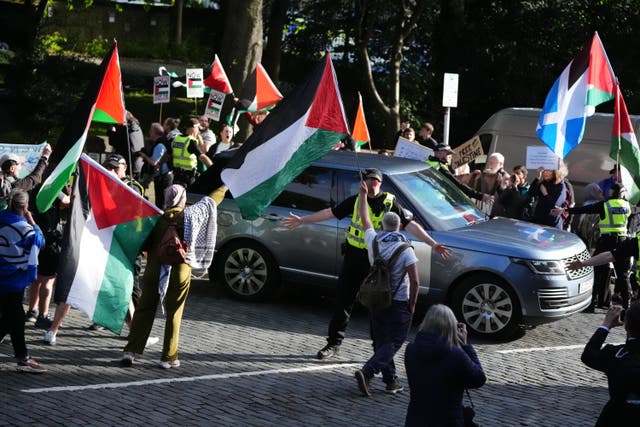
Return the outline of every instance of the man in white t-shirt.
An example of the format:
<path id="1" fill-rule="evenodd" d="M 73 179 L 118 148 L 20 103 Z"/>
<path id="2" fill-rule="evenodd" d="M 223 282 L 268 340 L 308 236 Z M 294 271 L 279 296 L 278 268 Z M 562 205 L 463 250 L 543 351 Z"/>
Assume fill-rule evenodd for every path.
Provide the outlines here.
<path id="1" fill-rule="evenodd" d="M 383 380 L 386 384 L 385 392 L 392 394 L 399 392 L 403 389 L 398 379 L 393 359 L 396 353 L 401 347 L 407 337 L 418 296 L 419 282 L 417 264 L 418 260 L 412 246 L 403 251 L 390 268 L 393 300 L 390 307 L 378 312 L 370 313 L 370 322 L 371 334 L 374 344 L 374 354 L 355 375 L 359 389 L 364 396 L 370 396 L 369 383 L 376 373 L 382 373 Z M 377 239 L 380 256 L 386 260 L 390 258 L 397 247 L 408 241 L 404 235 L 399 232 L 401 223 L 398 215 L 393 212 L 386 212 L 382 219 L 382 231 L 375 232 L 370 218 L 369 207 L 366 201 L 368 189 L 365 183 L 361 182 L 359 190 L 358 210 L 365 232 L 364 238 L 368 251 L 370 263 L 374 263 L 373 242 Z"/>

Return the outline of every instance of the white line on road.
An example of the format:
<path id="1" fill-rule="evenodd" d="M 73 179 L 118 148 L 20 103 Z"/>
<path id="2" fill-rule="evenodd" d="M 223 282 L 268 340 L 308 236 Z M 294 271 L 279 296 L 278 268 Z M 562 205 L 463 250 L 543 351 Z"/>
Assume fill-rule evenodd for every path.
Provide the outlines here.
<path id="1" fill-rule="evenodd" d="M 567 350 L 582 349 L 585 347 L 586 343 L 584 344 L 572 345 L 562 346 L 540 347 L 525 348 L 505 350 L 499 350 L 495 352 L 501 354 L 524 353 L 528 352 L 551 351 L 558 351 Z M 618 344 L 612 344 L 615 345 L 620 345 Z"/>
<path id="2" fill-rule="evenodd" d="M 79 386 L 67 386 L 23 389 L 22 392 L 29 393 L 68 392 L 87 390 L 110 389 L 149 385 L 199 381 L 204 380 L 221 379 L 225 379 L 249 376 L 290 373 L 307 372 L 359 366 L 361 364 L 351 363 L 345 363 L 343 364 L 338 364 L 309 366 L 297 368 L 275 369 L 268 370 L 220 374 L 215 374 L 192 377 L 168 378 L 127 382 L 94 384 Z"/>

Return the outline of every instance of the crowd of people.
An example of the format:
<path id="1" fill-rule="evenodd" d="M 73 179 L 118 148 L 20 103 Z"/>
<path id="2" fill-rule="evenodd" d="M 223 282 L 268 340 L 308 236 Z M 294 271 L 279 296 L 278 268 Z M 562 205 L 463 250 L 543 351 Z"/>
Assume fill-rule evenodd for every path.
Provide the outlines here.
<path id="1" fill-rule="evenodd" d="M 638 237 L 628 238 L 635 209 L 629 204 L 616 167 L 610 177 L 588 186 L 584 205 L 576 208 L 574 193 L 562 160 L 554 170 L 538 169 L 533 182 L 529 183 L 527 167 L 518 164 L 510 173 L 504 170 L 505 158 L 499 153 L 491 153 L 483 168 L 458 176 L 450 167 L 453 149 L 433 139 L 433 124 L 423 123 L 417 135 L 406 121 L 397 135 L 428 147 L 435 153 L 425 161 L 463 191 L 488 215 L 508 217 L 580 233 L 596 253 L 590 260 L 572 262 L 570 269 L 614 263 L 617 277 L 614 294 L 609 293 L 607 267 L 597 267 L 591 312 L 595 306 L 609 309 L 602 325 L 586 346 L 582 359 L 588 366 L 604 371 L 609 376 L 611 397 L 597 425 L 618 419 L 617 425 L 625 425 L 620 414 L 638 414 L 640 391 L 637 370 L 640 355 L 636 339 L 640 337 L 640 305 L 633 303 L 638 289 L 631 290 L 631 258 L 639 259 Z M 180 324 L 190 286 L 192 268 L 206 267 L 211 263 L 216 234 L 216 208 L 227 191 L 222 184 L 196 204 L 186 207 L 186 190 L 206 169 L 214 169 L 215 156 L 237 147 L 232 126 L 223 124 L 217 138 L 205 116 L 189 120 L 181 133 L 179 120 L 170 117 L 149 127 L 147 142 L 141 142 L 141 128 L 135 116 L 127 114 L 128 147 L 123 141 L 123 128 L 112 131 L 116 152 L 109 155 L 102 166 L 143 196 L 153 181 L 155 193 L 154 202 L 165 211 L 137 258 L 131 308 L 127 318 L 129 333 L 120 364 L 129 368 L 155 340 L 150 334 L 158 305 L 164 307 L 166 320 L 160 368 L 169 369 L 181 366 L 178 355 Z M 434 240 L 391 193 L 381 191 L 383 175 L 378 169 L 363 170 L 358 192 L 333 207 L 304 216 L 292 214 L 281 222 L 288 230 L 334 218 L 350 217 L 334 311 L 328 326 L 326 342 L 316 353 L 318 359 L 334 358 L 340 352 L 360 286 L 377 255 L 390 263 L 391 303 L 385 308 L 369 313 L 373 355 L 354 373 L 357 389 L 365 396 L 371 396 L 371 382 L 380 373 L 387 393 L 394 394 L 403 391 L 393 359 L 407 338 L 418 296 L 418 258 L 400 230 L 406 230 L 444 260 L 450 259 L 453 250 Z M 54 290 L 65 212 L 70 207 L 70 189 L 63 190 L 51 210 L 37 215 L 32 202 L 47 166 L 51 148 L 47 145 L 34 171 L 26 178 L 18 179 L 19 158 L 11 154 L 1 157 L 0 236 L 8 242 L 0 254 L 0 336 L 10 335 L 19 371 L 41 373 L 47 369 L 29 355 L 25 342 L 25 321 L 46 330 L 43 341 L 55 345 L 60 326 L 70 309 L 63 295 Z M 462 395 L 467 389 L 480 387 L 487 381 L 479 359 L 467 338 L 466 324 L 458 322 L 450 308 L 436 304 L 428 310 L 413 342 L 407 345 L 404 359 L 411 394 L 405 425 L 467 425 Z M 168 263 L 157 250 L 170 237 L 184 250 L 184 258 Z M 623 346 L 602 346 L 609 329 L 624 324 L 629 338 Z M 24 291 L 29 286 L 28 311 L 23 308 Z M 57 305 L 53 319 L 48 314 L 51 298 Z M 147 267 L 139 280 L 144 252 Z"/>

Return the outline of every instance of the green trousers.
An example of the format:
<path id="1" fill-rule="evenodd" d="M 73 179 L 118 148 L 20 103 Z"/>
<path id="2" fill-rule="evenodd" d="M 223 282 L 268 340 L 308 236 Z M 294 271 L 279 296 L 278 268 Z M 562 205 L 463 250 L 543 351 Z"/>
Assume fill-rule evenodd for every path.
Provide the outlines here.
<path id="1" fill-rule="evenodd" d="M 164 302 L 166 321 L 161 361 L 173 361 L 178 359 L 179 332 L 185 303 L 189 292 L 191 276 L 191 267 L 185 263 L 173 265 Z M 123 351 L 138 354 L 142 354 L 151 331 L 159 303 L 158 285 L 159 281 L 160 264 L 151 257 L 146 266 L 142 281 L 142 294 L 140 298 L 133 317 L 127 345 Z"/>

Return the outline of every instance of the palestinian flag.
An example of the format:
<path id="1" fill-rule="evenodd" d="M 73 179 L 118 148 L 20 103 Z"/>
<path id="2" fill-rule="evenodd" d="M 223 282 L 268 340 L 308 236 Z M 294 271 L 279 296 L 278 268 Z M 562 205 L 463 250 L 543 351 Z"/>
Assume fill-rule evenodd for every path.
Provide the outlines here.
<path id="1" fill-rule="evenodd" d="M 99 97 L 101 111 L 105 111 L 124 121 L 124 108 L 122 104 L 122 90 L 115 90 L 111 91 L 106 88 L 114 86 L 114 75 L 120 76 L 117 54 L 117 46 L 116 42 L 104 58 L 100 66 L 95 80 L 88 86 L 83 97 L 64 128 L 51 155 L 50 162 L 55 168 L 43 184 L 36 197 L 36 204 L 39 211 L 44 212 L 49 209 L 60 192 L 70 178 L 84 147 L 88 132 Z M 120 104 L 120 108 L 114 106 Z M 110 100 L 108 95 L 113 96 Z M 120 88 L 119 82 L 116 86 Z"/>
<path id="2" fill-rule="evenodd" d="M 115 41 L 113 47 L 96 101 L 96 106 L 92 120 L 98 122 L 120 124 L 124 124 L 126 120 L 126 116 L 123 91 L 122 88 L 122 82 L 117 45 Z"/>
<path id="3" fill-rule="evenodd" d="M 614 98 L 615 83 L 616 79 L 601 41 L 596 31 L 593 37 L 563 71 L 552 87 L 546 99 L 538 121 L 536 132 L 540 140 L 550 148 L 558 157 L 563 158 L 580 143 L 583 137 L 586 119 L 594 114 L 596 106 Z"/>
<path id="4" fill-rule="evenodd" d="M 225 93 L 232 93 L 233 90 L 225 72 L 219 59 L 216 53 L 214 60 L 210 67 L 203 71 L 205 76 L 204 81 L 204 85 L 209 88 Z"/>
<path id="5" fill-rule="evenodd" d="M 134 261 L 143 243 L 155 225 L 162 212 L 89 157 L 83 153 L 79 163 L 78 175 L 75 181 L 70 216 L 64 232 L 64 243 L 61 255 L 63 261 L 58 268 L 57 285 L 67 303 L 87 314 L 93 322 L 103 326 L 117 334 L 121 332 L 132 293 Z"/>
<path id="6" fill-rule="evenodd" d="M 264 69 L 261 64 L 257 64 L 255 69 L 245 82 L 240 92 L 239 100 L 236 105 L 236 109 L 239 113 L 248 112 L 253 113 L 270 109 L 274 107 L 283 97 Z"/>
<path id="7" fill-rule="evenodd" d="M 360 151 L 360 148 L 364 145 L 370 142 L 370 137 L 365 118 L 364 113 L 362 99 L 360 93 L 358 93 L 359 101 L 356 115 L 353 128 L 352 137 L 355 141 L 356 147 L 356 151 Z"/>
<path id="8" fill-rule="evenodd" d="M 348 127 L 334 69 L 328 52 L 324 61 L 318 65 L 307 81 L 299 86 L 281 101 L 249 138 L 237 151 L 221 174 L 222 179 L 229 188 L 245 219 L 255 220 L 290 182 L 310 165 L 325 154 L 350 132 Z"/>
<path id="9" fill-rule="evenodd" d="M 623 184 L 629 192 L 629 199 L 631 203 L 635 205 L 640 199 L 640 150 L 627 109 L 625 101 L 619 88 L 616 84 L 616 98 L 615 102 L 610 157 L 615 160 L 617 164 L 621 166 L 621 172 Z"/>

